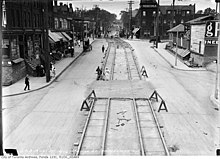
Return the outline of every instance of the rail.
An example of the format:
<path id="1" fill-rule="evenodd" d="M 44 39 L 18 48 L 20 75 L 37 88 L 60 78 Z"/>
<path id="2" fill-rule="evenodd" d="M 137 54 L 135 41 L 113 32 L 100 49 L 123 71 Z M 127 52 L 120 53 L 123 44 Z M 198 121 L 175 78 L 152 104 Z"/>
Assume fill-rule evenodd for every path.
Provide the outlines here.
<path id="1" fill-rule="evenodd" d="M 165 102 L 161 96 L 160 96 L 156 90 L 154 90 L 154 91 L 150 97 L 149 100 L 154 99 L 156 99 L 156 102 L 158 102 L 158 96 L 161 100 L 161 101 L 158 111 L 159 112 L 162 110 L 166 110 L 167 113 L 168 111 L 168 110 Z M 163 105 L 164 108 L 162 108 Z"/>
<path id="2" fill-rule="evenodd" d="M 137 106 L 134 97 L 133 99 L 133 104 L 135 111 L 136 123 L 138 131 L 139 137 L 140 146 L 141 150 L 141 155 L 144 156 L 145 156 L 144 145 L 142 134 L 140 123 L 138 114 L 137 110 Z"/>
<path id="3" fill-rule="evenodd" d="M 170 156 L 169 149 L 168 151 L 167 144 L 166 143 L 163 135 L 158 121 L 155 113 L 154 112 L 151 102 L 148 101 L 150 106 L 150 108 L 152 112 L 155 122 L 157 126 L 157 129 L 158 131 L 163 144 L 164 149 L 167 156 Z"/>

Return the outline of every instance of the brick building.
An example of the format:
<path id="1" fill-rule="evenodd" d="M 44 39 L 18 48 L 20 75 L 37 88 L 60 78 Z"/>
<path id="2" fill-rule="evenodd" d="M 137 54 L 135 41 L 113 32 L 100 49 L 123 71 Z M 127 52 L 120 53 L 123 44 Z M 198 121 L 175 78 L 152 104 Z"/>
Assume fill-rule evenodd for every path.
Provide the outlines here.
<path id="1" fill-rule="evenodd" d="M 183 23 L 192 19 L 195 18 L 195 4 L 193 5 L 189 4 L 191 5 L 175 5 L 174 8 L 174 14 L 173 11 L 173 6 L 165 5 L 160 5 L 159 8 L 159 36 L 162 38 L 167 38 L 169 37 L 167 31 L 171 28 L 172 18 L 173 20 L 173 27 L 181 23 Z M 156 20 L 156 16 L 157 8 L 158 4 L 157 4 L 156 0 L 141 0 L 140 3 L 140 7 L 138 12 L 136 16 L 137 21 L 135 25 L 141 28 L 140 32 L 140 36 L 143 38 L 148 38 L 156 35 L 156 24 L 155 26 Z"/>
<path id="2" fill-rule="evenodd" d="M 53 20 L 52 16 L 53 2 L 52 0 L 23 0 L 9 1 L 5 0 L 7 1 L 3 1 L 3 14 L 2 12 L 3 18 L 3 28 L 2 32 L 3 36 L 3 56 L 2 54 L 3 62 L 2 67 L 3 73 L 3 77 L 2 81 L 3 85 L 9 85 L 15 82 L 24 77 L 27 73 L 31 74 L 33 69 L 35 65 L 41 63 L 40 56 L 44 57 L 43 45 L 44 43 L 44 34 L 43 32 L 44 28 L 45 6 L 48 6 L 48 23 L 49 28 L 53 28 Z"/>

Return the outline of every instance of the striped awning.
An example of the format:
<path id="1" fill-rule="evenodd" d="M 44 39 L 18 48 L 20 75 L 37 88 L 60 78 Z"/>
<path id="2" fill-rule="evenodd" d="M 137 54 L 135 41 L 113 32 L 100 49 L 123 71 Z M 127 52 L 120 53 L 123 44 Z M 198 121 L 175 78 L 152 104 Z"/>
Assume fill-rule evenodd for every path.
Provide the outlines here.
<path id="1" fill-rule="evenodd" d="M 53 41 L 57 42 L 61 40 L 60 39 L 64 38 L 60 36 L 56 33 L 55 32 L 51 32 L 49 29 L 48 34 L 49 32 L 49 36 Z"/>
<path id="2" fill-rule="evenodd" d="M 68 40 L 72 40 L 72 39 L 67 33 L 63 32 L 61 32 Z"/>
<path id="3" fill-rule="evenodd" d="M 56 34 L 58 34 L 61 38 L 62 36 L 62 40 L 66 42 L 69 40 L 62 34 L 60 33 L 62 32 L 56 32 Z"/>

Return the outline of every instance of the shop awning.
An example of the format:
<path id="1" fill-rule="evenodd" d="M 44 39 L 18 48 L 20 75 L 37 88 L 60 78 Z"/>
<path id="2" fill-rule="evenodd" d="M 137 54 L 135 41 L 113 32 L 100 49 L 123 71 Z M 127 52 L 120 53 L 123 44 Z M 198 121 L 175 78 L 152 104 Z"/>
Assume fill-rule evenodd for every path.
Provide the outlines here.
<path id="1" fill-rule="evenodd" d="M 18 58 L 14 60 L 11 61 L 14 63 L 19 63 L 25 60 L 22 58 Z"/>
<path id="2" fill-rule="evenodd" d="M 132 32 L 135 34 L 140 28 L 134 28 L 134 30 Z"/>
<path id="3" fill-rule="evenodd" d="M 58 34 L 61 38 L 62 36 L 63 41 L 67 42 L 69 40 L 62 34 L 60 33 L 62 32 L 56 32 L 56 34 Z"/>
<path id="4" fill-rule="evenodd" d="M 55 42 L 50 36 L 49 39 L 49 43 L 55 43 Z"/>
<path id="5" fill-rule="evenodd" d="M 57 42 L 61 40 L 60 39 L 64 38 L 63 37 L 58 35 L 57 33 L 53 32 L 52 33 L 49 29 L 48 34 L 49 32 L 49 36 L 53 41 Z"/>
<path id="6" fill-rule="evenodd" d="M 68 40 L 72 40 L 72 39 L 67 33 L 63 32 L 61 32 Z"/>

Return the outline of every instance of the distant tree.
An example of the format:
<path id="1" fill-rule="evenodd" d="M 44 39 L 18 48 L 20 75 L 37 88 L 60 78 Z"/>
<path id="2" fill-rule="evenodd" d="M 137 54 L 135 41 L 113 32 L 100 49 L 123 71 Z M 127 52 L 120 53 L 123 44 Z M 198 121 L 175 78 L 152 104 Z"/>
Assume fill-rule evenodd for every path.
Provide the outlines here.
<path id="1" fill-rule="evenodd" d="M 210 6 L 208 9 L 207 7 L 204 11 L 204 14 L 212 14 L 216 13 L 215 9 L 211 9 Z"/>
<path id="2" fill-rule="evenodd" d="M 203 11 L 202 10 L 198 10 L 196 14 L 203 14 Z"/>

